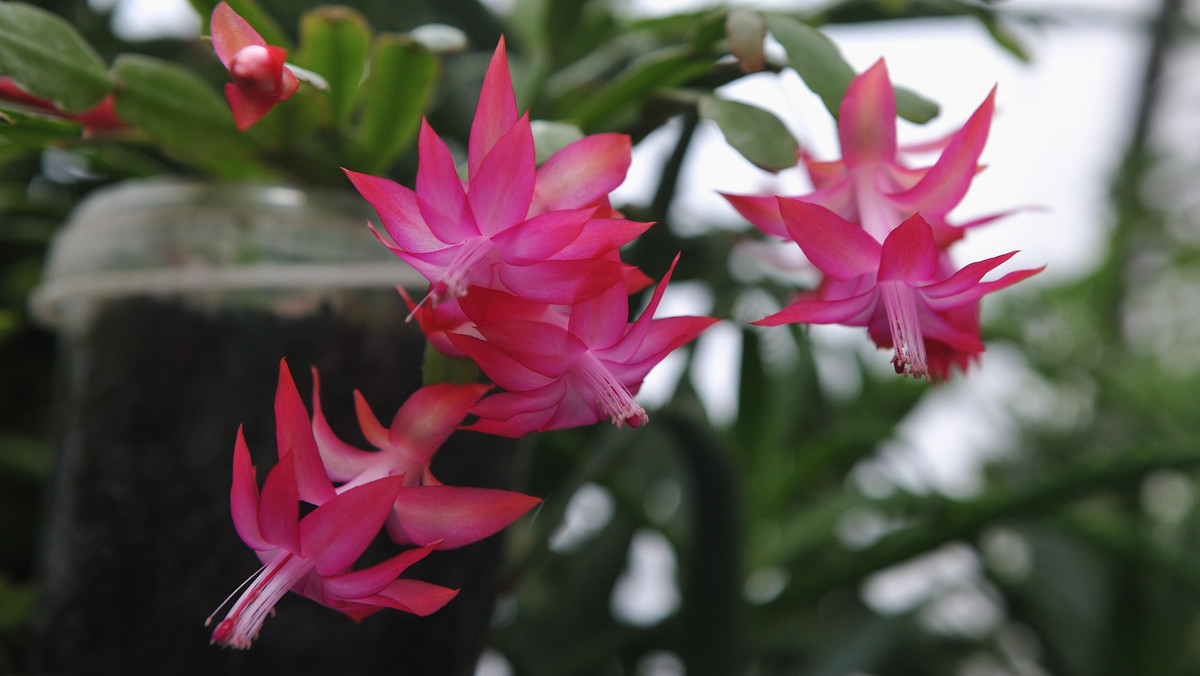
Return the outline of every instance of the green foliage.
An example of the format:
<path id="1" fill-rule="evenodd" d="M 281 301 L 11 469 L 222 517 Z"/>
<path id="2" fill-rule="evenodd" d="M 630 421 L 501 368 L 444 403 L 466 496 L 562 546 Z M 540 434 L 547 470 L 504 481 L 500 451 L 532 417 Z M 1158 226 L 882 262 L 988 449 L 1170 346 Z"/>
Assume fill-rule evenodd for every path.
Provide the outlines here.
<path id="1" fill-rule="evenodd" d="M 799 146 L 785 126 L 774 114 L 753 105 L 712 96 L 702 96 L 698 105 L 698 111 L 701 117 L 717 122 L 729 144 L 755 165 L 771 173 L 795 166 Z"/>
<path id="2" fill-rule="evenodd" d="M 32 94 L 51 101 L 66 111 L 80 112 L 98 103 L 111 89 L 103 60 L 73 26 L 54 14 L 27 4 L 15 2 L 2 2 L 0 6 L 0 73 L 8 76 Z"/>

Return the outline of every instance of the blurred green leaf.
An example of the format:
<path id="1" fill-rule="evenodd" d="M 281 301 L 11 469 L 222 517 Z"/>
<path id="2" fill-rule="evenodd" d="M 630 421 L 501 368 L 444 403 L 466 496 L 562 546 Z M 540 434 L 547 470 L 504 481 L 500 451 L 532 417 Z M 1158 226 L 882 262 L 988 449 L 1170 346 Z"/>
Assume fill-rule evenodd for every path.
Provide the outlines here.
<path id="1" fill-rule="evenodd" d="M 32 148 L 37 148 L 56 143 L 79 139 L 83 127 L 76 122 L 17 111 L 8 105 L 0 105 L 0 138 L 17 145 Z"/>
<path id="2" fill-rule="evenodd" d="M 638 106 L 645 104 L 646 97 L 653 91 L 681 85 L 712 70 L 712 63 L 707 59 L 699 59 L 689 50 L 678 48 L 667 48 L 652 53 L 632 64 L 614 80 L 610 84 L 584 99 L 572 109 L 564 112 L 562 116 L 573 121 L 586 132 L 591 133 L 617 127 L 613 119 L 635 111 Z"/>
<path id="3" fill-rule="evenodd" d="M 0 2 L 0 71 L 10 77 L 24 89 L 34 95 L 53 102 L 56 107 L 69 112 L 83 111 L 97 104 L 111 88 L 104 62 L 76 28 L 57 15 L 24 3 Z"/>
<path id="4" fill-rule="evenodd" d="M 699 102 L 698 109 L 700 116 L 717 123 L 729 144 L 756 166 L 771 172 L 775 172 L 795 166 L 799 147 L 797 142 L 780 120 L 771 112 L 743 102 L 723 99 L 713 96 L 703 96 Z"/>
<path id="5" fill-rule="evenodd" d="M 126 54 L 118 57 L 113 67 L 113 77 L 118 87 L 115 97 L 116 111 L 121 118 L 142 129 L 154 140 L 190 159 L 196 159 L 214 167 L 230 164 L 248 156 L 254 145 L 249 135 L 244 135 L 237 130 L 226 102 L 204 81 L 190 71 L 166 61 L 141 55 Z"/>
<path id="6" fill-rule="evenodd" d="M 354 170 L 375 173 L 383 171 L 412 143 L 432 94 L 441 66 L 440 60 L 426 49 L 406 36 L 388 33 L 378 35 L 372 48 L 368 77 L 361 90 L 364 99 L 362 117 L 353 137 L 351 160 Z"/>
<path id="7" fill-rule="evenodd" d="M 789 65 L 796 70 L 809 88 L 820 97 L 832 116 L 838 117 L 841 101 L 850 82 L 855 76 L 854 70 L 844 58 L 835 44 L 819 31 L 791 16 L 772 12 L 764 14 L 769 31 L 784 47 L 787 52 Z M 920 124 L 927 122 L 938 114 L 938 105 L 907 89 L 895 87 L 897 114 L 905 119 Z"/>
<path id="8" fill-rule="evenodd" d="M 578 127 L 568 123 L 540 120 L 533 120 L 531 124 L 531 129 L 534 139 L 536 151 L 536 161 L 539 165 L 555 153 L 570 144 L 585 137 L 583 133 Z"/>
<path id="9" fill-rule="evenodd" d="M 335 120 L 340 123 L 346 119 L 350 112 L 363 76 L 364 65 L 370 48 L 371 30 L 364 17 L 356 11 L 346 7 L 324 6 L 306 13 L 300 21 L 300 50 L 295 57 L 296 63 L 321 75 L 327 81 L 331 109 Z"/>
<path id="10" fill-rule="evenodd" d="M 423 379 L 423 385 L 429 385 L 442 383 L 467 384 L 476 382 L 479 376 L 479 370 L 475 362 L 468 358 L 459 358 L 447 356 L 436 349 L 432 343 L 426 343 L 422 373 Z"/>

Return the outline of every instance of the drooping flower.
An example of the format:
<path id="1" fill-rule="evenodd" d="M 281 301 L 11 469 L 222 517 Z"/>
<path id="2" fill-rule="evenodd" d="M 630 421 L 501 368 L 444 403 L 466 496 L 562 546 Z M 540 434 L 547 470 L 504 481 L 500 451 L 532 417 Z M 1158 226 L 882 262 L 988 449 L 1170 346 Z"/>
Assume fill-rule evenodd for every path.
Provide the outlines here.
<path id="1" fill-rule="evenodd" d="M 390 431 L 381 427 L 359 395 L 357 402 L 367 436 L 380 445 L 380 452 L 367 452 L 347 446 L 331 432 L 314 394 L 314 417 L 310 420 L 285 361 L 281 361 L 275 404 L 278 462 L 268 474 L 260 496 L 247 446 L 239 428 L 235 446 L 231 506 L 235 528 L 264 564 L 213 632 L 212 642 L 229 647 L 248 648 L 276 603 L 290 589 L 359 620 L 383 608 L 395 608 L 423 616 L 436 611 L 456 595 L 457 591 L 416 580 L 399 578 L 406 568 L 432 551 L 463 546 L 499 531 L 540 501 L 535 498 L 503 490 L 446 486 L 436 483 L 426 469 L 429 459 L 487 387 L 442 385 L 426 388 L 413 395 L 396 416 Z M 416 546 L 374 566 L 355 571 L 350 568 L 384 526 L 397 543 Z M 317 506 L 300 519 L 300 501 Z M 319 386 L 314 369 L 314 393 Z"/>
<path id="2" fill-rule="evenodd" d="M 799 157 L 815 189 L 797 198 L 829 208 L 846 220 L 857 223 L 881 243 L 891 230 L 918 211 L 934 230 L 937 245 L 942 249 L 961 237 L 966 229 L 991 222 L 1005 214 L 988 215 L 957 226 L 946 221 L 949 213 L 961 200 L 979 168 L 978 160 L 986 141 L 994 111 L 995 88 L 960 129 L 942 140 L 905 148 L 897 145 L 895 94 L 882 58 L 851 81 L 839 109 L 838 133 L 843 155 L 839 161 L 817 161 L 803 151 Z M 778 208 L 775 195 L 723 195 L 745 217 L 765 233 L 786 239 L 790 237 Z M 904 158 L 905 150 L 916 152 L 941 151 L 934 165 L 916 168 L 908 166 Z"/>
<path id="3" fill-rule="evenodd" d="M 822 206 L 797 199 L 779 198 L 779 209 L 788 232 L 812 263 L 825 274 L 825 279 L 815 291 L 805 295 L 777 313 L 753 323 L 770 327 L 791 322 L 866 326 L 877 345 L 894 349 L 893 364 L 898 372 L 920 378 L 946 378 L 952 365 L 962 368 L 983 350 L 978 320 L 977 302 L 985 295 L 1038 273 L 1042 268 L 1014 271 L 994 281 L 982 281 L 986 274 L 1012 257 L 1015 251 L 954 269 L 946 252 L 939 252 L 932 227 L 919 215 L 913 215 L 888 234 L 882 244 L 863 229 Z"/>
<path id="4" fill-rule="evenodd" d="M 443 485 L 430 473 L 429 464 L 437 450 L 457 428 L 471 408 L 491 386 L 439 384 L 423 387 L 408 398 L 395 415 L 389 428 L 384 427 L 374 415 L 360 392 L 355 392 L 356 411 L 363 434 L 378 451 L 364 451 L 348 444 L 337 437 L 327 423 L 320 405 L 318 375 L 314 367 L 312 429 L 321 458 L 330 480 L 341 483 L 338 493 L 387 476 L 402 476 L 404 487 L 397 495 L 386 523 L 388 533 L 397 544 L 435 545 L 439 549 L 452 549 L 478 541 L 505 528 L 540 502 L 538 498 L 507 490 Z"/>
<path id="5" fill-rule="evenodd" d="M 530 300 L 567 305 L 594 298 L 622 280 L 628 269 L 613 253 L 651 225 L 618 218 L 607 201 L 607 194 L 623 180 L 630 154 L 628 137 L 606 133 L 575 141 L 536 168 L 534 143 L 528 115 L 518 115 L 502 38 L 488 67 L 469 138 L 466 181 L 460 178 L 448 147 L 425 121 L 418 137 L 419 161 L 415 191 L 387 179 L 345 170 L 352 183 L 376 210 L 390 242 L 381 235 L 381 241 L 432 283 L 427 299 L 435 304 L 464 295 L 469 286 L 501 289 Z"/>
<path id="6" fill-rule="evenodd" d="M 247 447 L 240 428 L 235 447 L 231 507 L 236 530 L 245 543 L 255 549 L 264 566 L 247 582 L 245 589 L 212 633 L 212 643 L 246 650 L 257 636 L 264 621 L 287 591 L 294 591 L 359 620 L 387 606 L 423 616 L 438 610 L 456 595 L 458 591 L 416 580 L 398 578 L 408 566 L 426 556 L 436 545 L 409 550 L 375 566 L 357 571 L 349 570 L 381 528 L 403 486 L 403 477 L 388 477 L 354 487 L 331 498 L 300 519 L 299 515 L 300 489 L 297 474 L 297 456 L 304 452 L 298 448 L 284 455 L 268 475 L 260 497 Z"/>
<path id="7" fill-rule="evenodd" d="M 83 128 L 85 135 L 91 135 L 123 128 L 127 125 L 116 114 L 112 94 L 105 96 L 100 102 L 84 111 L 74 113 L 63 110 L 51 101 L 35 96 L 27 92 L 9 77 L 0 75 L 0 100 L 8 101 L 26 106 L 40 112 L 79 123 Z"/>
<path id="8" fill-rule="evenodd" d="M 624 284 L 614 286 L 595 299 L 566 308 L 532 302 L 502 291 L 474 287 L 458 302 L 471 322 L 460 331 L 449 331 L 444 335 L 454 346 L 475 360 L 483 372 L 506 391 L 488 396 L 470 410 L 481 419 L 465 428 L 516 438 L 532 431 L 575 427 L 609 419 L 618 426 L 638 427 L 649 419 L 645 411 L 633 398 L 647 373 L 671 351 L 693 339 L 717 320 L 709 317 L 653 318 L 674 267 L 674 263 L 654 292 L 647 307 L 635 322 L 629 323 L 628 293 Z"/>
<path id="9" fill-rule="evenodd" d="M 299 89 L 299 78 L 286 64 L 286 53 L 283 48 L 268 44 L 255 29 L 223 0 L 214 8 L 211 18 L 211 37 L 216 54 L 231 76 L 232 82 L 225 84 L 225 93 L 237 127 L 243 131 L 252 126 L 278 103 L 289 98 Z"/>

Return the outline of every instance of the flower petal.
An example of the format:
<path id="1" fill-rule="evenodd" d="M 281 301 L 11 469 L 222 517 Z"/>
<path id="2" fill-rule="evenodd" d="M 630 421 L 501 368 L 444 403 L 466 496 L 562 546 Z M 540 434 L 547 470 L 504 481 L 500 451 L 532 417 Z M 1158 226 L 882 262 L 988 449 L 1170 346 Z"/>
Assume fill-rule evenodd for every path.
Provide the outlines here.
<path id="1" fill-rule="evenodd" d="M 896 227 L 887 237 L 882 246 L 877 280 L 881 282 L 889 281 L 924 282 L 933 278 L 937 268 L 938 254 L 932 229 L 919 214 L 915 214 Z"/>
<path id="2" fill-rule="evenodd" d="M 872 67 L 854 78 L 848 86 L 839 110 L 838 131 L 845 164 L 852 171 L 859 168 L 893 161 L 896 153 L 896 116 L 894 91 L 883 59 L 879 59 Z"/>
<path id="3" fill-rule="evenodd" d="M 246 544 L 255 550 L 262 551 L 275 548 L 265 540 L 260 532 L 258 522 L 259 497 L 255 474 L 248 448 L 245 442 L 241 425 L 236 436 L 230 499 L 232 519 L 237 533 Z"/>
<path id="4" fill-rule="evenodd" d="M 378 533 L 390 512 L 391 504 L 403 486 L 403 476 L 395 476 L 376 480 L 347 490 L 321 505 L 301 520 L 299 525 L 302 556 L 314 561 L 316 572 L 322 576 L 329 576 L 342 571 L 355 562 Z"/>
<path id="5" fill-rule="evenodd" d="M 361 474 L 379 461 L 379 454 L 362 450 L 348 444 L 336 436 L 328 424 L 321 407 L 319 392 L 319 376 L 316 368 L 312 366 L 313 388 L 313 407 L 312 428 L 322 463 L 330 480 L 337 482 L 345 482 Z"/>
<path id="6" fill-rule="evenodd" d="M 274 405 L 278 451 L 281 460 L 286 456 L 293 456 L 296 481 L 301 499 L 318 505 L 332 498 L 335 492 L 323 466 L 313 433 L 312 425 L 285 360 L 281 360 L 278 385 Z"/>
<path id="7" fill-rule="evenodd" d="M 516 265 L 527 265 L 548 259 L 579 238 L 595 209 L 583 209 L 581 210 L 562 210 L 540 215 L 526 220 L 492 236 L 492 241 L 500 251 L 504 261 Z"/>
<path id="8" fill-rule="evenodd" d="M 268 474 L 264 483 L 258 510 L 258 528 L 263 540 L 276 547 L 295 553 L 300 553 L 299 520 L 299 494 L 296 483 L 292 454 L 282 458 Z"/>
<path id="9" fill-rule="evenodd" d="M 847 221 L 827 208 L 797 199 L 779 198 L 780 211 L 789 233 L 812 263 L 829 276 L 843 280 L 874 272 L 879 268 L 882 245 L 860 227 Z"/>
<path id="10" fill-rule="evenodd" d="M 449 149 L 423 118 L 418 140 L 419 161 L 416 182 L 416 192 L 418 205 L 422 218 L 434 236 L 448 244 L 457 244 L 480 235 L 469 208 L 464 190 Z"/>
<path id="11" fill-rule="evenodd" d="M 443 383 L 422 387 L 410 396 L 397 412 L 391 424 L 389 435 L 390 445 L 404 449 L 409 456 L 421 463 L 428 463 L 438 449 L 457 428 L 472 406 L 491 388 L 483 384 L 458 385 Z"/>
<path id="12" fill-rule="evenodd" d="M 409 252 L 427 252 L 445 248 L 445 243 L 435 237 L 422 217 L 415 192 L 389 179 L 342 169 L 357 190 L 376 210 L 384 227 L 394 242 L 402 249 Z"/>
<path id="13" fill-rule="evenodd" d="M 537 498 L 506 490 L 452 486 L 421 486 L 406 488 L 398 495 L 393 507 L 395 518 L 388 521 L 388 531 L 394 540 L 402 544 L 431 545 L 435 542 L 438 549 L 453 549 L 478 541 L 503 529 L 542 501 Z"/>
<path id="14" fill-rule="evenodd" d="M 789 323 L 842 324 L 853 326 L 863 326 L 869 321 L 876 307 L 877 294 L 873 288 L 870 292 L 847 298 L 831 300 L 802 298 L 794 302 L 779 312 L 751 323 L 760 326 L 776 326 Z"/>
<path id="15" fill-rule="evenodd" d="M 468 153 L 468 174 L 473 180 L 485 158 L 491 153 L 496 142 L 509 131 L 518 118 L 518 113 L 506 53 L 505 38 L 501 36 L 490 62 L 484 79 L 470 133 Z"/>
<path id="16" fill-rule="evenodd" d="M 252 45 L 267 46 L 266 42 L 256 30 L 244 19 L 233 10 L 226 2 L 222 1 L 215 7 L 211 16 L 210 29 L 214 50 L 222 64 L 228 69 L 233 58 L 242 48 Z"/>
<path id="17" fill-rule="evenodd" d="M 482 235 L 490 237 L 524 220 L 529 208 L 534 186 L 535 158 L 534 141 L 527 116 L 522 116 L 506 133 L 497 140 L 488 154 L 470 176 L 468 199 L 477 227 Z"/>
<path id="18" fill-rule="evenodd" d="M 324 592 L 328 595 L 347 600 L 355 600 L 376 594 L 393 582 L 412 564 L 424 558 L 435 549 L 436 545 L 431 545 L 407 550 L 383 562 L 365 569 L 325 578 L 324 583 Z"/>
<path id="19" fill-rule="evenodd" d="M 564 147 L 550 157 L 537 169 L 534 193 L 530 214 L 563 209 L 577 209 L 598 203 L 623 182 L 631 161 L 631 140 L 626 134 L 604 133 L 587 136 Z"/>
<path id="20" fill-rule="evenodd" d="M 378 594 L 362 600 L 362 602 L 397 609 L 420 616 L 426 616 L 440 609 L 457 595 L 458 591 L 419 580 L 401 578 L 396 580 Z"/>

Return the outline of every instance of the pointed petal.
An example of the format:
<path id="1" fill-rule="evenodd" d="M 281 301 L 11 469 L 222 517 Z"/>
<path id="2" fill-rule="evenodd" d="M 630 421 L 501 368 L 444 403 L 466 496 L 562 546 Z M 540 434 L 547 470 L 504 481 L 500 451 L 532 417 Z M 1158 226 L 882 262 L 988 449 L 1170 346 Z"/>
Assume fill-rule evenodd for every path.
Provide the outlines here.
<path id="1" fill-rule="evenodd" d="M 978 160 L 986 142 L 994 109 L 995 87 L 988 96 L 944 149 L 936 163 L 915 186 L 889 198 L 904 211 L 924 211 L 943 214 L 949 212 L 964 196 L 978 168 Z"/>
<path id="2" fill-rule="evenodd" d="M 877 294 L 873 288 L 870 292 L 844 299 L 826 300 L 803 298 L 794 302 L 779 312 L 752 323 L 761 326 L 776 326 L 789 323 L 842 324 L 850 326 L 864 326 L 871 319 L 876 307 Z"/>
<path id="3" fill-rule="evenodd" d="M 468 201 L 480 234 L 490 237 L 524 220 L 529 208 L 533 192 L 535 166 L 535 152 L 532 134 L 527 116 L 522 116 L 506 133 L 497 140 L 489 153 L 470 175 Z"/>
<path id="4" fill-rule="evenodd" d="M 356 389 L 353 394 L 355 403 L 355 408 L 360 427 L 366 439 L 370 443 L 378 448 L 383 448 L 387 446 L 389 441 L 389 430 L 382 425 L 373 413 L 364 396 Z"/>
<path id="5" fill-rule="evenodd" d="M 791 239 L 781 216 L 777 197 L 773 195 L 760 196 L 756 195 L 737 195 L 725 193 L 720 193 L 741 215 L 766 234 L 785 239 Z"/>
<path id="6" fill-rule="evenodd" d="M 426 557 L 437 545 L 431 545 L 407 550 L 383 562 L 365 569 L 325 578 L 324 583 L 324 593 L 347 600 L 355 600 L 376 594 L 393 582 L 412 564 Z"/>
<path id="7" fill-rule="evenodd" d="M 648 304 L 641 314 L 631 325 L 623 338 L 605 351 L 606 359 L 616 362 L 624 362 L 638 350 L 647 337 L 653 317 L 681 255 L 677 253 L 668 270 L 656 287 Z"/>
<path id="8" fill-rule="evenodd" d="M 239 426 L 235 443 L 232 483 L 230 498 L 232 519 L 237 533 L 246 544 L 255 550 L 262 551 L 275 548 L 260 534 L 258 522 L 259 497 L 254 468 L 244 438 L 241 426 Z"/>
<path id="9" fill-rule="evenodd" d="M 453 345 L 473 359 L 490 379 L 504 389 L 517 391 L 536 389 L 553 382 L 555 378 L 536 372 L 487 342 L 474 337 L 460 334 L 447 334 Z"/>
<path id="10" fill-rule="evenodd" d="M 882 247 L 874 238 L 860 227 L 847 221 L 827 208 L 797 199 L 779 198 L 780 211 L 790 234 L 810 261 L 823 272 L 837 279 L 848 279 L 873 272 L 878 269 Z"/>
<path id="11" fill-rule="evenodd" d="M 336 436 L 330 427 L 322 411 L 319 394 L 319 376 L 316 368 L 312 366 L 313 388 L 313 409 L 312 428 L 322 463 L 330 480 L 336 482 L 343 483 L 363 473 L 379 460 L 379 454 L 362 450 L 348 444 Z"/>
<path id="12" fill-rule="evenodd" d="M 632 353 L 623 356 L 622 362 L 609 364 L 610 353 L 605 352 L 601 355 L 613 372 L 624 383 L 639 383 L 649 371 L 671 352 L 693 340 L 708 328 L 720 320 L 712 317 L 694 316 L 677 316 L 652 320 L 642 341 Z"/>
<path id="13" fill-rule="evenodd" d="M 239 130 L 244 131 L 251 127 L 277 104 L 279 100 L 273 97 L 252 96 L 233 83 L 226 83 L 224 89 L 235 123 Z"/>
<path id="14" fill-rule="evenodd" d="M 222 64 L 228 69 L 233 58 L 242 48 L 252 45 L 267 46 L 266 41 L 239 15 L 223 0 L 214 9 L 211 17 L 210 30 L 214 50 Z"/>
<path id="15" fill-rule="evenodd" d="M 1006 254 L 967 265 L 950 278 L 940 283 L 924 287 L 919 290 L 934 310 L 944 310 L 977 301 L 987 294 L 999 290 L 1040 273 L 1045 267 L 1010 272 L 999 279 L 988 282 L 979 282 L 982 276 L 1015 254 L 1016 252 Z"/>
<path id="16" fill-rule="evenodd" d="M 405 251 L 416 252 L 434 251 L 445 248 L 445 243 L 435 237 L 421 216 L 416 195 L 413 191 L 391 180 L 342 169 L 358 191 L 376 210 L 384 227 L 394 242 Z"/>
<path id="17" fill-rule="evenodd" d="M 563 210 L 537 216 L 517 224 L 492 236 L 492 241 L 500 251 L 504 261 L 516 265 L 527 265 L 545 260 L 556 254 L 580 237 L 594 209 L 584 209 L 572 211 Z"/>
<path id="18" fill-rule="evenodd" d="M 537 498 L 506 490 L 450 486 L 423 486 L 407 488 L 400 492 L 394 504 L 395 521 L 389 522 L 389 532 L 398 542 L 425 545 L 441 541 L 437 549 L 453 549 L 475 542 L 491 535 L 506 527 L 542 501 Z M 404 538 L 396 537 L 401 532 Z"/>
<path id="19" fill-rule="evenodd" d="M 577 209 L 598 203 L 623 182 L 631 161 L 631 140 L 626 134 L 605 133 L 587 136 L 568 145 L 552 155 L 537 169 L 531 214 L 560 209 Z"/>
<path id="20" fill-rule="evenodd" d="M 595 298 L 571 306 L 568 330 L 592 350 L 608 348 L 624 336 L 628 324 L 629 310 L 629 300 L 624 285 L 617 284 L 611 287 Z"/>
<path id="21" fill-rule="evenodd" d="M 302 555 L 314 562 L 317 573 L 322 576 L 329 576 L 344 570 L 356 561 L 382 527 L 390 511 L 391 505 L 403 486 L 403 476 L 395 476 L 377 480 L 349 489 L 323 504 L 302 519 L 299 525 Z"/>
<path id="22" fill-rule="evenodd" d="M 490 62 L 484 79 L 470 133 L 468 153 L 468 175 L 473 179 L 498 140 L 509 131 L 518 118 L 518 113 L 506 54 L 505 39 L 501 36 Z"/>
<path id="23" fill-rule="evenodd" d="M 585 258 L 577 260 L 548 260 L 529 265 L 502 265 L 498 267 L 499 276 L 504 285 L 515 295 L 535 302 L 556 305 L 574 305 L 595 298 L 614 286 L 621 286 L 627 270 L 618 259 Z"/>
<path id="24" fill-rule="evenodd" d="M 486 397 L 472 409 L 472 413 L 479 416 L 479 420 L 463 429 L 512 438 L 517 438 L 542 429 L 553 417 L 558 406 L 562 401 L 567 390 L 564 380 L 553 380 L 546 387 L 519 392 L 503 392 Z"/>
<path id="25" fill-rule="evenodd" d="M 839 110 L 838 131 L 845 164 L 852 172 L 858 168 L 893 161 L 896 153 L 895 97 L 884 60 L 880 59 L 870 68 L 853 79 L 847 89 Z"/>
<path id="26" fill-rule="evenodd" d="M 938 254 L 932 229 L 919 214 L 915 214 L 896 227 L 887 237 L 882 246 L 877 280 L 881 282 L 887 281 L 924 282 L 933 278 L 937 267 Z"/>
<path id="27" fill-rule="evenodd" d="M 422 218 L 436 238 L 448 244 L 456 244 L 480 236 L 469 208 L 464 190 L 449 149 L 426 122 L 422 120 L 418 141 L 419 162 L 416 180 L 416 191 L 418 206 Z"/>
<path id="28" fill-rule="evenodd" d="M 613 218 L 594 218 L 587 221 L 578 237 L 554 256 L 560 259 L 578 259 L 598 257 L 613 251 L 630 242 L 652 226 L 653 222 L 637 222 Z"/>
<path id="29" fill-rule="evenodd" d="M 399 409 L 391 424 L 389 435 L 390 446 L 404 449 L 410 457 L 423 464 L 428 463 L 438 449 L 457 428 L 472 406 L 491 388 L 483 384 L 456 385 L 443 383 L 423 387 L 411 395 Z"/>
<path id="30" fill-rule="evenodd" d="M 543 322 L 514 320 L 496 322 L 476 327 L 486 342 L 486 347 L 491 348 L 519 364 L 522 372 L 526 370 L 551 378 L 560 376 L 588 348 L 564 328 Z M 481 362 L 479 357 L 487 353 L 479 353 L 477 344 L 468 349 L 462 343 L 455 341 L 456 345 L 473 355 L 482 370 L 494 379 L 493 372 L 506 380 L 510 377 L 504 363 L 492 364 L 489 358 Z M 530 389 L 530 386 L 519 386 L 515 383 L 507 384 L 497 381 L 505 389 Z M 537 383 L 536 388 L 545 383 Z"/>
<path id="31" fill-rule="evenodd" d="M 426 616 L 440 609 L 457 595 L 458 591 L 423 581 L 401 578 L 396 580 L 379 593 L 368 598 L 364 602 L 405 611 L 420 616 Z"/>
<path id="32" fill-rule="evenodd" d="M 268 474 L 264 484 L 258 510 L 258 528 L 263 540 L 276 547 L 295 553 L 300 553 L 299 518 L 299 494 L 296 483 L 292 454 L 282 458 Z"/>
<path id="33" fill-rule="evenodd" d="M 278 386 L 274 406 L 279 457 L 292 456 L 295 463 L 295 475 L 301 500 L 319 505 L 332 498 L 335 492 L 323 466 L 313 433 L 311 421 L 300 397 L 285 360 L 281 360 Z"/>

